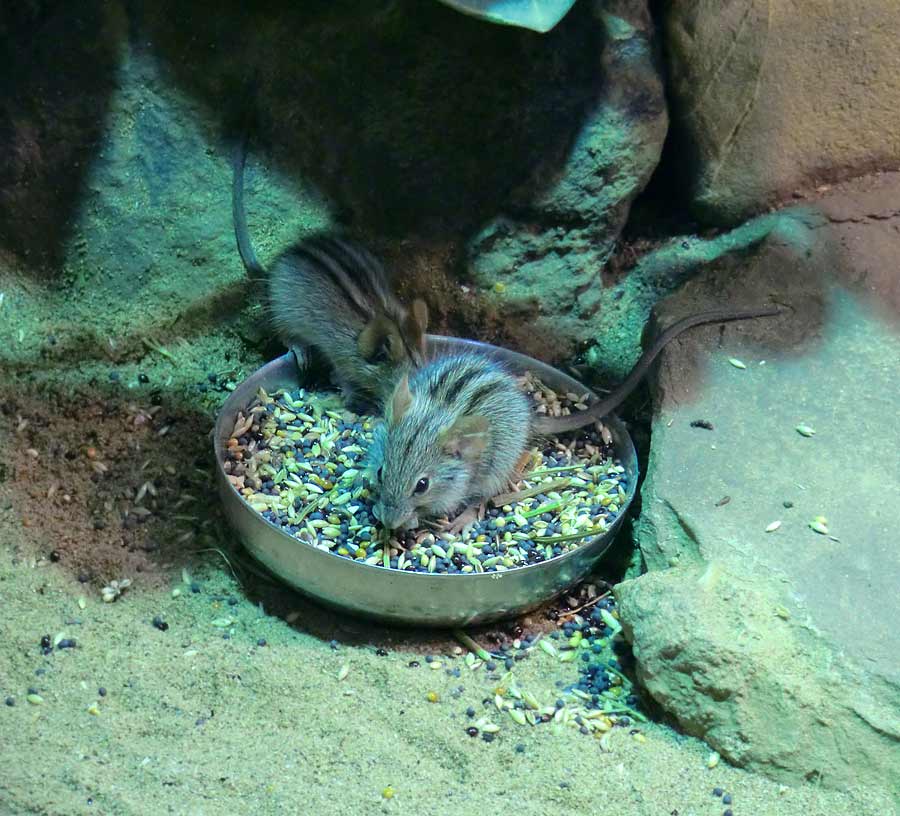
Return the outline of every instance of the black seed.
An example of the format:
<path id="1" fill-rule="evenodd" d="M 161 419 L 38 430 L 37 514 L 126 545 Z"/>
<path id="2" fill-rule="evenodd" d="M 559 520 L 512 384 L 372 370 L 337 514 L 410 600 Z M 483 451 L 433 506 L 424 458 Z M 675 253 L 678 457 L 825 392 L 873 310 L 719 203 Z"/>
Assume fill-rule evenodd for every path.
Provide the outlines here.
<path id="1" fill-rule="evenodd" d="M 155 616 L 152 621 L 153 626 L 161 631 L 165 631 L 168 630 L 169 626 L 160 616 Z"/>
<path id="2" fill-rule="evenodd" d="M 717 797 L 722 797 L 724 792 L 722 788 L 717 787 L 713 789 L 712 794 Z"/>
<path id="3" fill-rule="evenodd" d="M 492 733 L 485 733 L 481 735 L 484 741 L 489 743 L 494 741 L 495 735 Z"/>
<path id="4" fill-rule="evenodd" d="M 15 705 L 15 699 L 10 696 L 5 698 L 5 703 L 7 706 L 11 707 Z"/>
<path id="5" fill-rule="evenodd" d="M 265 647 L 267 645 L 267 641 L 263 638 L 261 638 L 257 640 L 257 645 L 261 647 Z"/>
<path id="6" fill-rule="evenodd" d="M 408 663 L 408 667 L 413 668 L 418 668 L 420 665 L 419 661 L 413 660 Z"/>
<path id="7" fill-rule="evenodd" d="M 55 563 L 60 561 L 61 557 L 60 553 L 54 550 L 50 554 L 50 560 Z"/>
<path id="8" fill-rule="evenodd" d="M 139 373 L 138 376 L 138 380 L 141 384 L 145 384 L 149 383 L 149 376 L 144 373 Z"/>
<path id="9" fill-rule="evenodd" d="M 478 737 L 479 731 L 475 726 L 471 726 L 466 729 L 466 733 L 471 737 Z"/>
<path id="10" fill-rule="evenodd" d="M 382 657 L 387 656 L 388 654 L 387 650 L 383 648 L 379 647 L 378 649 L 377 647 L 375 654 Z"/>
<path id="11" fill-rule="evenodd" d="M 473 707 L 469 707 L 468 709 L 467 707 L 466 713 L 467 717 L 471 718 L 475 717 L 476 711 Z"/>
<path id="12" fill-rule="evenodd" d="M 46 634 L 41 637 L 40 646 L 45 649 L 51 647 L 51 639 L 49 634 Z"/>
<path id="13" fill-rule="evenodd" d="M 724 804 L 729 805 L 732 803 L 732 797 L 730 794 L 726 794 L 723 798 L 722 800 Z"/>
<path id="14" fill-rule="evenodd" d="M 61 640 L 57 645 L 57 649 L 64 649 L 75 648 L 77 644 L 75 639 L 66 638 Z"/>
<path id="15" fill-rule="evenodd" d="M 106 696 L 107 692 L 107 691 L 104 687 L 100 687 L 99 686 L 98 691 L 99 696 L 104 697 Z"/>

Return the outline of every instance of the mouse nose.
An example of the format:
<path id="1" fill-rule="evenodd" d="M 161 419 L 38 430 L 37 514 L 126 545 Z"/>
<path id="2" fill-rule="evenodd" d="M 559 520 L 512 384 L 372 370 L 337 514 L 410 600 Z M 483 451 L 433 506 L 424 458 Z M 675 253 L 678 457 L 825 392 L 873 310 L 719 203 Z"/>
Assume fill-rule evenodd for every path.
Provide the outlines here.
<path id="1" fill-rule="evenodd" d="M 373 513 L 385 528 L 390 530 L 394 530 L 401 526 L 406 519 L 396 507 L 379 502 L 373 506 Z"/>

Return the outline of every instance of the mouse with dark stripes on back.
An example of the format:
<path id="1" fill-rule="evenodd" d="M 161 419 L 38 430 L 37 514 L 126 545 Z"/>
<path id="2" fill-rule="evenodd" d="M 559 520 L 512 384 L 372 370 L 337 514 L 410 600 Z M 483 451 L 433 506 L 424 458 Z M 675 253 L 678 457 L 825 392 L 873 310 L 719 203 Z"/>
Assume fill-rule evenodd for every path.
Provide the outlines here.
<path id="1" fill-rule="evenodd" d="M 395 296 L 385 267 L 361 243 L 340 234 L 320 233 L 307 238 L 281 254 L 266 272 L 258 260 L 249 237 L 243 201 L 243 180 L 246 151 L 246 138 L 234 148 L 232 202 L 235 233 L 239 253 L 249 277 L 266 281 L 270 319 L 279 337 L 293 352 L 301 373 L 309 364 L 309 349 L 314 349 L 327 361 L 348 405 L 356 409 L 380 407 L 403 370 L 420 366 L 425 360 L 428 311 L 425 302 L 417 298 L 408 310 Z"/>
<path id="2" fill-rule="evenodd" d="M 377 496 L 373 512 L 384 527 L 393 530 L 411 529 L 422 520 L 453 515 L 456 510 L 469 509 L 452 522 L 450 529 L 458 532 L 474 519 L 473 507 L 506 489 L 524 452 L 535 437 L 556 435 L 591 425 L 613 411 L 632 393 L 662 349 L 681 333 L 697 325 L 779 315 L 778 307 L 747 311 L 721 310 L 698 313 L 684 318 L 665 330 L 642 355 L 624 381 L 608 395 L 579 412 L 559 417 L 537 416 L 529 398 L 522 392 L 514 375 L 502 363 L 487 356 L 471 352 L 437 358 L 400 379 L 385 407 L 384 420 L 376 427 L 367 465 L 367 475 Z"/>

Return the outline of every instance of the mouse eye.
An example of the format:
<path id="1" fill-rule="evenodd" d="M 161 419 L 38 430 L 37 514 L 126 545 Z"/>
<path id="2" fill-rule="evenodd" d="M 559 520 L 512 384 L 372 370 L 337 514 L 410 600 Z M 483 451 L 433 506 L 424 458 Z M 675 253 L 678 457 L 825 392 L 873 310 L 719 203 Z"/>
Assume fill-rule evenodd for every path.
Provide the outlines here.
<path id="1" fill-rule="evenodd" d="M 414 489 L 414 494 L 421 494 L 427 491 L 429 486 L 429 480 L 426 478 L 422 478 L 418 480 L 418 481 Z"/>

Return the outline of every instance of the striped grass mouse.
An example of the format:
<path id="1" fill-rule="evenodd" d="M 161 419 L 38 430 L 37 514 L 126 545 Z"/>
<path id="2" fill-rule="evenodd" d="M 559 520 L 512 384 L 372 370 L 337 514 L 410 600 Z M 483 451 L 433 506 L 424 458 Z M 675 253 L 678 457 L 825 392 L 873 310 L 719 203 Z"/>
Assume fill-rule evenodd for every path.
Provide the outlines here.
<path id="1" fill-rule="evenodd" d="M 451 515 L 457 510 L 488 499 L 505 489 L 522 455 L 535 437 L 560 434 L 590 425 L 613 411 L 631 394 L 662 349 L 681 333 L 697 325 L 778 315 L 780 308 L 745 311 L 720 310 L 698 313 L 682 319 L 664 331 L 644 353 L 626 378 L 613 392 L 578 413 L 560 417 L 536 416 L 529 398 L 520 390 L 516 378 L 498 361 L 473 352 L 440 357 L 400 378 L 385 408 L 384 421 L 377 426 L 369 454 L 368 473 L 377 493 L 374 515 L 389 529 L 412 528 L 422 519 Z M 452 526 L 458 531 L 462 526 L 458 519 Z"/>
<path id="2" fill-rule="evenodd" d="M 281 254 L 267 271 L 260 265 L 250 240 L 243 201 L 243 180 L 247 139 L 242 139 L 234 150 L 232 200 L 235 234 L 239 253 L 249 277 L 266 281 L 269 317 L 278 335 L 292 350 L 302 372 L 309 363 L 309 349 L 314 349 L 328 362 L 337 385 L 343 390 L 347 404 L 380 405 L 404 368 L 421 366 L 425 358 L 428 311 L 424 301 L 416 299 L 408 310 L 393 294 L 389 278 L 382 264 L 360 243 L 336 234 L 319 233 L 303 240 Z"/>

